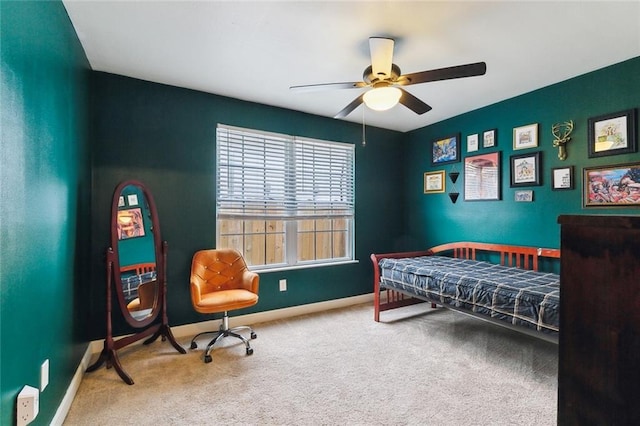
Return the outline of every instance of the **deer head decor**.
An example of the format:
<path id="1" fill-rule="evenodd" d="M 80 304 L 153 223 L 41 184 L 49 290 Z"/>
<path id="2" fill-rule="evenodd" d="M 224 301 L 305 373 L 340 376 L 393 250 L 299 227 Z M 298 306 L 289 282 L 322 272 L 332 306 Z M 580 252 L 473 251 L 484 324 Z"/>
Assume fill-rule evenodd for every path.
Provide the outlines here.
<path id="1" fill-rule="evenodd" d="M 558 157 L 561 160 L 565 160 L 567 157 L 567 153 L 565 145 L 571 140 L 570 133 L 572 132 L 574 125 L 573 120 L 562 123 L 557 123 L 552 125 L 552 133 L 554 137 L 553 146 L 559 148 Z"/>

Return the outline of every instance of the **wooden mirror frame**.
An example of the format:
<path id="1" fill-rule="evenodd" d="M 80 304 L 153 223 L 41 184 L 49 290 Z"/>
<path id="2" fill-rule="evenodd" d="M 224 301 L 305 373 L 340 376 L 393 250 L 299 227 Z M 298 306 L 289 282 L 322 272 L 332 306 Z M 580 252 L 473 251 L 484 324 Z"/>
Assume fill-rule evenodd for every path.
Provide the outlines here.
<path id="1" fill-rule="evenodd" d="M 111 216 L 111 246 L 106 251 L 106 335 L 103 349 L 97 361 L 87 368 L 87 372 L 96 371 L 105 361 L 108 368 L 113 366 L 118 374 L 124 382 L 130 385 L 134 384 L 133 379 L 124 371 L 117 354 L 117 350 L 144 338 L 150 336 L 143 344 L 150 344 L 160 337 L 162 341 L 168 340 L 178 352 L 185 354 L 186 350 L 177 343 L 168 324 L 168 320 L 166 304 L 166 268 L 167 242 L 161 240 L 159 221 L 154 200 L 147 188 L 141 182 L 134 180 L 129 180 L 120 183 L 115 189 L 112 203 Z M 122 190 L 130 185 L 139 187 L 143 193 L 151 215 L 156 265 L 156 280 L 158 288 L 156 294 L 156 299 L 150 315 L 141 320 L 136 320 L 128 310 L 122 289 L 118 246 L 117 221 L 119 202 Z M 115 282 L 116 288 L 116 293 L 121 312 L 127 322 L 131 327 L 142 330 L 136 333 L 114 340 L 112 326 L 112 299 L 113 293 L 112 286 Z"/>

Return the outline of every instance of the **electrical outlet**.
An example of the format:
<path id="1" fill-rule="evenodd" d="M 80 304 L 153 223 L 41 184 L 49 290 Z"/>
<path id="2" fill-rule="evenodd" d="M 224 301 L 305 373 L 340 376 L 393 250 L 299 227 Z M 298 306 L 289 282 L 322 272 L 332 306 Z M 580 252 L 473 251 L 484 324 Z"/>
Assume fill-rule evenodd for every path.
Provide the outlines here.
<path id="1" fill-rule="evenodd" d="M 40 392 L 44 391 L 44 390 L 47 386 L 49 382 L 49 359 L 47 359 L 42 363 L 41 367 L 40 384 Z"/>
<path id="2" fill-rule="evenodd" d="M 17 416 L 17 426 L 27 425 L 33 421 L 39 412 L 39 389 L 27 385 L 26 384 L 18 395 L 16 412 Z"/>
<path id="3" fill-rule="evenodd" d="M 279 290 L 282 292 L 287 290 L 287 283 L 286 279 L 280 279 L 279 282 Z"/>

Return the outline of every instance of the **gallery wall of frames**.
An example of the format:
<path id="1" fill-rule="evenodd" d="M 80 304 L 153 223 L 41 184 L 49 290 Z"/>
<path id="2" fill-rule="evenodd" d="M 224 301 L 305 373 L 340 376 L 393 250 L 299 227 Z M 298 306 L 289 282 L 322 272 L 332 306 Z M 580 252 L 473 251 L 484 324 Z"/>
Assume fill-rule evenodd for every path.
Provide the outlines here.
<path id="1" fill-rule="evenodd" d="M 638 151 L 638 110 L 640 106 L 640 57 L 458 116 L 409 133 L 406 160 L 407 197 L 412 208 L 406 210 L 407 228 L 418 232 L 408 236 L 416 246 L 463 240 L 486 241 L 500 241 L 505 243 L 559 246 L 559 229 L 556 218 L 561 214 L 640 214 L 640 155 Z"/>

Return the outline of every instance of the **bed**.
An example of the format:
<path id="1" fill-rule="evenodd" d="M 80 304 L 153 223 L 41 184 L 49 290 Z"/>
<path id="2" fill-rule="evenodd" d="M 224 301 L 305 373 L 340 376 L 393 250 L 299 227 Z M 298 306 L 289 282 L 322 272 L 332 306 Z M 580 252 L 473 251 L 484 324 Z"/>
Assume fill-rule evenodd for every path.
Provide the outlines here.
<path id="1" fill-rule="evenodd" d="M 157 275 L 155 263 L 138 263 L 120 268 L 120 278 L 122 282 L 122 294 L 129 310 L 134 311 L 151 308 L 155 299 L 155 291 Z"/>
<path id="2" fill-rule="evenodd" d="M 379 322 L 381 312 L 417 303 L 430 302 L 433 308 L 440 306 L 455 310 L 547 340 L 557 343 L 559 324 L 559 274 L 554 271 L 558 266 L 560 251 L 555 249 L 471 242 L 459 242 L 440 245 L 424 251 L 378 254 L 371 255 L 374 271 L 374 319 Z"/>

